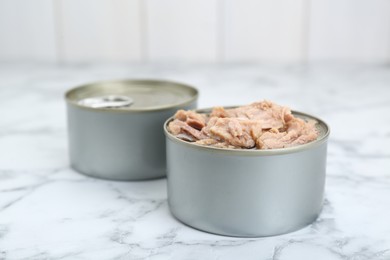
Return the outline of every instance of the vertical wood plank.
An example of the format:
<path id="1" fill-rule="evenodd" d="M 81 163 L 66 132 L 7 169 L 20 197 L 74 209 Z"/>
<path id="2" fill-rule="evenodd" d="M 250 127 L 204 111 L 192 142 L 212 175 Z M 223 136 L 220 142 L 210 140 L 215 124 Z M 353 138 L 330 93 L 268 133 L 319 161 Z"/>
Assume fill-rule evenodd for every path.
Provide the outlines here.
<path id="1" fill-rule="evenodd" d="M 217 58 L 218 33 L 217 0 L 154 0 L 146 0 L 147 16 L 148 61 L 175 61 L 198 62 L 215 62 Z"/>
<path id="2" fill-rule="evenodd" d="M 142 59 L 140 21 L 140 0 L 58 0 L 60 33 L 60 46 L 61 50 L 60 55 L 61 61 L 70 62 L 116 61 L 138 61 Z"/>
<path id="3" fill-rule="evenodd" d="M 305 52 L 306 30 L 305 26 L 306 18 L 306 0 L 226 0 L 225 27 L 224 39 L 225 45 L 225 56 L 227 61 L 234 62 L 288 62 L 301 62 L 305 60 Z"/>
<path id="4" fill-rule="evenodd" d="M 390 62 L 390 1 L 386 0 L 311 0 L 310 5 L 309 57 L 309 61 L 370 62 Z"/>
<path id="5" fill-rule="evenodd" d="M 37 0 L 33 1 L 17 0 L 0 0 L 0 60 L 7 61 L 48 61 L 52 62 L 56 61 L 56 52 L 55 27 L 52 0 Z"/>

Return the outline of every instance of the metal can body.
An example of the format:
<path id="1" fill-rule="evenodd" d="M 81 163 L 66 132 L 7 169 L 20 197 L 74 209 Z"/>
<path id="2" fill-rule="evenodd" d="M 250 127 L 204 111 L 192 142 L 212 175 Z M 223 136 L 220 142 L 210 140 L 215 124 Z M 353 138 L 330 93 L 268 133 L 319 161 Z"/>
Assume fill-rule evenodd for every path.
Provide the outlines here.
<path id="1" fill-rule="evenodd" d="M 217 234 L 232 236 L 249 237 L 270 236 L 285 233 L 296 230 L 313 222 L 319 214 L 322 208 L 326 170 L 327 136 L 319 141 L 299 147 L 270 150 L 247 151 L 204 147 L 187 143 L 172 136 L 165 130 L 167 136 L 168 198 L 170 209 L 174 216 L 182 222 L 198 229 Z"/>
<path id="2" fill-rule="evenodd" d="M 155 109 L 144 111 L 117 111 L 86 108 L 70 102 L 67 103 L 68 117 L 69 149 L 70 159 L 72 168 L 84 174 L 95 177 L 114 180 L 139 180 L 164 177 L 166 173 L 165 138 L 161 129 L 166 119 L 174 114 L 177 109 L 192 109 L 196 107 L 196 99 L 182 105 L 169 108 L 159 109 Z"/>

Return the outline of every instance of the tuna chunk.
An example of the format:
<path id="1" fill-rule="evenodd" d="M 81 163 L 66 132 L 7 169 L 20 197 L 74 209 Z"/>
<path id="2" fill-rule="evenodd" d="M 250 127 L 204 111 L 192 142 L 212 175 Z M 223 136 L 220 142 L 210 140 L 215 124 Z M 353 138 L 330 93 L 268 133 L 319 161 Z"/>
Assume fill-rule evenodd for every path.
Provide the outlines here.
<path id="1" fill-rule="evenodd" d="M 200 114 L 193 111 L 188 111 L 180 110 L 175 114 L 175 118 L 168 126 L 168 130 L 174 135 L 183 140 L 193 142 L 200 145 L 211 146 L 220 148 L 259 149 L 272 149 L 289 147 L 307 143 L 313 141 L 317 138 L 318 134 L 315 126 L 316 122 L 307 122 L 299 118 L 293 116 L 289 108 L 278 105 L 269 101 L 262 101 L 253 103 L 248 105 L 232 109 L 226 109 L 222 107 L 215 107 L 209 115 L 205 114 Z"/>
<path id="2" fill-rule="evenodd" d="M 197 145 L 198 144 L 209 146 L 212 146 L 218 143 L 220 143 L 220 141 L 216 139 L 210 138 L 206 138 L 208 139 L 204 139 L 196 141 Z"/>
<path id="3" fill-rule="evenodd" d="M 225 148 L 234 149 L 238 148 L 226 142 L 222 142 L 215 139 L 210 138 L 208 139 L 204 139 L 194 142 L 197 144 L 201 145 L 214 147 L 219 148 Z"/>
<path id="4" fill-rule="evenodd" d="M 201 139 L 201 132 L 198 130 L 192 127 L 185 122 L 176 119 L 169 123 L 168 127 L 171 133 L 177 136 L 182 138 L 180 139 L 184 139 L 187 141 L 193 141 Z"/>
<path id="5" fill-rule="evenodd" d="M 229 145 L 233 145 L 237 147 L 247 148 L 254 146 L 254 142 L 261 135 L 262 131 L 260 122 L 245 119 L 227 118 L 219 118 L 214 116 L 209 119 L 206 125 L 201 132 L 202 136 L 208 137 L 217 141 L 225 142 Z M 252 138 L 253 142 L 250 140 Z"/>
<path id="6" fill-rule="evenodd" d="M 227 111 L 222 107 L 214 107 L 210 115 L 210 117 L 217 117 L 222 118 L 229 117 Z"/>
<path id="7" fill-rule="evenodd" d="M 263 101 L 261 102 L 256 102 L 249 105 L 227 110 L 221 107 L 214 108 L 210 116 L 214 116 L 228 118 L 239 118 L 260 121 L 262 125 L 262 129 L 280 128 L 284 126 L 284 124 L 293 118 L 293 117 L 289 108 L 277 105 L 269 101 Z"/>
<path id="8" fill-rule="evenodd" d="M 245 148 L 251 148 L 255 146 L 255 142 L 251 136 L 249 127 L 248 127 L 243 124 L 241 124 L 239 119 L 233 118 L 218 118 L 214 126 L 210 127 L 210 132 L 212 136 L 216 136 L 218 140 L 228 143 L 236 147 Z"/>
<path id="9" fill-rule="evenodd" d="M 303 120 L 298 118 L 294 118 L 287 123 L 287 128 L 285 132 L 280 132 L 276 129 L 271 129 L 270 131 L 266 132 L 259 137 L 256 141 L 256 147 L 259 149 L 267 149 L 284 148 L 294 146 L 300 144 L 304 144 L 313 141 L 317 138 L 318 134 L 315 128 L 315 122 L 310 122 L 308 123 Z"/>
<path id="10" fill-rule="evenodd" d="M 188 111 L 180 110 L 175 114 L 175 118 L 181 121 L 185 122 L 192 127 L 196 129 L 201 130 L 205 125 L 207 116 L 203 114 L 199 114 L 193 111 Z"/>

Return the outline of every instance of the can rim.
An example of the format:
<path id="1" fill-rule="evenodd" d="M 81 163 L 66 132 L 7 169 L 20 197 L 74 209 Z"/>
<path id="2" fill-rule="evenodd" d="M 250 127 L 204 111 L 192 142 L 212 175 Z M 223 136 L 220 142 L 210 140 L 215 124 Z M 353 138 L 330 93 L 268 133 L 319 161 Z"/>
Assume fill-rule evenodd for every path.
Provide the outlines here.
<path id="1" fill-rule="evenodd" d="M 289 154 L 307 150 L 314 148 L 326 142 L 330 134 L 330 129 L 327 123 L 320 119 L 316 117 L 309 114 L 293 110 L 292 109 L 292 114 L 310 118 L 319 121 L 317 122 L 325 127 L 325 133 L 316 140 L 305 144 L 297 145 L 292 147 L 262 150 L 263 149 L 243 149 L 221 148 L 197 144 L 185 141 L 181 139 L 176 137 L 169 132 L 167 128 L 169 122 L 171 122 L 174 118 L 173 116 L 167 119 L 164 124 L 164 132 L 166 137 L 175 142 L 189 147 L 206 151 L 218 153 L 223 153 L 231 155 L 259 156 L 269 156 L 276 155 Z M 199 113 L 206 113 L 211 112 L 212 108 L 205 108 L 203 109 L 199 109 L 193 110 Z M 226 106 L 227 109 L 239 107 L 237 106 Z"/>
<path id="2" fill-rule="evenodd" d="M 132 113 L 153 112 L 166 110 L 174 108 L 179 108 L 184 106 L 190 104 L 198 99 L 199 92 L 196 88 L 192 86 L 187 84 L 169 80 L 149 79 L 124 79 L 120 80 L 108 80 L 92 82 L 78 85 L 70 89 L 65 92 L 64 97 L 65 101 L 69 104 L 82 109 L 98 112 L 121 113 Z M 175 85 L 173 86 L 189 90 L 191 92 L 191 96 L 189 99 L 179 103 L 156 106 L 153 106 L 145 108 L 119 109 L 101 108 L 95 108 L 81 105 L 75 100 L 70 97 L 73 93 L 82 89 L 90 89 L 99 86 L 107 84 L 116 84 L 114 83 L 137 84 L 148 84 L 157 86 L 158 85 Z"/>

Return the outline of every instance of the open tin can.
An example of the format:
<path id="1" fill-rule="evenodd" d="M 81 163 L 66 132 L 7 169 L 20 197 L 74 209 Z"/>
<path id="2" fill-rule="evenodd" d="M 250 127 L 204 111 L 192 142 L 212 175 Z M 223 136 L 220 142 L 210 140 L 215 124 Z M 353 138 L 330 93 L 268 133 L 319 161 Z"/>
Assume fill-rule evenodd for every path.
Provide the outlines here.
<path id="1" fill-rule="evenodd" d="M 325 182 L 326 167 L 327 141 L 329 134 L 329 128 L 322 120 L 300 112 L 293 112 L 294 116 L 304 119 L 313 119 L 317 121 L 316 125 L 319 135 L 316 141 L 288 148 L 265 150 L 228 149 L 203 146 L 181 140 L 170 133 L 167 128 L 168 124 L 173 118 L 167 120 L 164 127 L 167 143 L 167 155 L 168 201 L 171 212 L 177 219 L 190 226 L 208 232 L 223 235 L 243 237 L 254 237 L 278 235 L 296 230 L 313 222 L 317 218 L 322 208 Z M 200 113 L 209 113 L 210 109 L 196 111 Z"/>
<path id="2" fill-rule="evenodd" d="M 166 176 L 165 138 L 161 129 L 166 119 L 179 109 L 195 109 L 197 100 L 198 92 L 195 88 L 182 84 L 168 81 L 152 80 L 124 80 L 122 81 L 112 81 L 93 83 L 77 87 L 68 91 L 65 95 L 68 113 L 69 148 L 71 165 L 75 170 L 90 176 L 115 180 L 141 180 Z"/>

